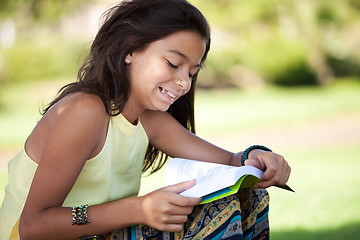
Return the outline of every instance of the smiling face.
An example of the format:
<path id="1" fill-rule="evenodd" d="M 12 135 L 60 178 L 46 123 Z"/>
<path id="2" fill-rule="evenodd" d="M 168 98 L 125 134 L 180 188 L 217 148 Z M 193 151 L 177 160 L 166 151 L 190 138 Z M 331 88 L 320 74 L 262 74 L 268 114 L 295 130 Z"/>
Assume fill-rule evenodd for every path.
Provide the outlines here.
<path id="1" fill-rule="evenodd" d="M 135 121 L 138 116 L 145 110 L 162 111 L 166 111 L 172 103 L 185 94 L 190 90 L 193 75 L 199 70 L 201 61 L 205 51 L 205 42 L 201 35 L 193 31 L 179 31 L 157 41 L 151 43 L 145 50 L 134 52 L 125 58 L 130 60 L 127 66 L 131 85 L 131 93 L 129 98 L 122 113 L 130 122 Z"/>

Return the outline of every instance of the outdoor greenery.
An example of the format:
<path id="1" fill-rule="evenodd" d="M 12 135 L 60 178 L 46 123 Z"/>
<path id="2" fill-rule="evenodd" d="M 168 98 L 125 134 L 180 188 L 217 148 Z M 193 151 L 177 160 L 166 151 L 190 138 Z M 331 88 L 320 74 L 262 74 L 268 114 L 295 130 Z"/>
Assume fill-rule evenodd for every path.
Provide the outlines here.
<path id="1" fill-rule="evenodd" d="M 15 18 L 19 21 L 30 20 L 32 24 L 33 21 L 42 22 L 54 22 L 58 20 L 63 15 L 73 11 L 80 7 L 85 3 L 89 3 L 93 1 L 89 0 L 64 0 L 60 1 L 56 0 L 0 0 L 0 19 L 8 17 Z"/>
<path id="2" fill-rule="evenodd" d="M 238 89 L 216 90 L 199 90 L 196 99 L 196 119 L 198 135 L 216 144 L 232 151 L 240 150 L 251 144 L 258 143 L 263 144 L 284 155 L 293 168 L 289 184 L 296 192 L 292 193 L 275 188 L 269 189 L 271 198 L 270 219 L 273 240 L 290 239 L 299 240 L 314 239 L 318 240 L 327 239 L 353 239 L 360 234 L 360 210 L 357 205 L 360 194 L 356 189 L 360 182 L 357 172 L 360 166 L 358 159 L 360 154 L 358 122 L 360 118 L 360 83 L 357 79 L 349 80 L 342 79 L 325 87 L 306 87 L 289 89 L 276 87 L 249 92 Z M 1 148 L 12 149 L 14 154 L 19 151 L 27 136 L 40 117 L 38 110 L 41 105 L 53 97 L 57 89 L 67 81 L 57 80 L 15 85 L 9 85 L 0 91 L 2 105 L 0 113 Z M 162 184 L 162 172 L 143 179 L 141 194 L 148 192 Z M 6 182 L 6 165 L 0 168 L 0 199 L 2 199 Z M 342 125 L 338 125 L 338 120 L 342 120 Z M 296 135 L 301 132 L 301 136 Z"/>
<path id="3" fill-rule="evenodd" d="M 288 86 L 309 85 L 324 85 L 338 77 L 353 76 L 360 76 L 360 37 L 356 32 L 360 32 L 360 0 L 304 0 L 300 1 L 280 0 L 252 0 L 246 1 L 224 0 L 195 0 L 191 2 L 200 8 L 208 19 L 212 27 L 212 47 L 207 64 L 209 71 L 199 79 L 199 85 L 205 87 L 224 87 L 235 86 L 245 88 L 261 85 L 265 83 Z M 58 26 L 58 21 L 65 19 L 76 11 L 99 1 L 93 0 L 62 1 L 46 0 L 6 0 L 0 2 L 0 83 L 10 81 L 32 81 L 36 79 L 47 79 L 52 75 L 58 77 L 67 77 L 74 76 L 77 64 L 87 51 L 91 40 L 77 36 L 67 35 Z M 15 41 L 2 45 L 1 39 L 6 38 L 5 23 L 12 23 L 15 30 Z"/>
<path id="4" fill-rule="evenodd" d="M 360 194 L 356 188 L 360 183 L 358 175 L 360 147 L 360 37 L 360 0 L 303 0 L 299 1 L 283 0 L 191 0 L 207 17 L 212 27 L 212 48 L 205 68 L 200 75 L 196 100 L 196 122 L 198 135 L 220 146 L 232 151 L 239 151 L 252 144 L 264 144 L 285 156 L 292 166 L 292 173 L 289 184 L 295 190 L 294 194 L 274 188 L 270 188 L 271 199 L 270 220 L 273 240 L 287 239 L 302 240 L 354 239 L 360 235 L 360 209 L 358 205 Z M 59 27 L 60 22 L 92 4 L 99 3 L 101 0 L 1 0 L 0 5 L 0 204 L 4 195 L 4 188 L 7 182 L 6 162 L 21 149 L 27 136 L 40 118 L 39 111 L 54 97 L 61 86 L 76 79 L 77 68 L 88 51 L 91 38 L 69 35 Z M 161 185 L 162 170 L 157 174 L 143 178 L 141 195 Z"/>
<path id="5" fill-rule="evenodd" d="M 193 2 L 203 9 L 210 21 L 215 34 L 215 48 L 210 57 L 210 64 L 216 77 L 236 85 L 241 85 L 241 79 L 231 78 L 230 74 L 236 65 L 245 66 L 248 70 L 256 72 L 266 82 L 290 86 L 296 85 L 325 84 L 335 76 L 352 75 L 359 75 L 360 54 L 359 45 L 360 37 L 353 33 L 360 30 L 359 11 L 359 1 L 345 0 L 332 1 L 326 0 L 319 0 L 315 1 L 309 0 L 298 1 L 282 0 L 261 0 L 247 1 L 225 0 L 200 0 Z M 234 75 L 243 76 L 244 71 Z"/>
<path id="6" fill-rule="evenodd" d="M 74 44 L 73 40 L 64 39 L 61 41 L 49 38 L 51 39 L 21 40 L 19 40 L 15 46 L 4 51 L 4 55 L 6 56 L 6 60 L 2 74 L 0 74 L 0 85 L 2 80 L 5 82 L 29 82 L 36 81 L 40 79 L 55 79 L 72 76 L 76 77 L 77 69 L 81 63 L 83 57 L 87 52 L 88 46 Z"/>

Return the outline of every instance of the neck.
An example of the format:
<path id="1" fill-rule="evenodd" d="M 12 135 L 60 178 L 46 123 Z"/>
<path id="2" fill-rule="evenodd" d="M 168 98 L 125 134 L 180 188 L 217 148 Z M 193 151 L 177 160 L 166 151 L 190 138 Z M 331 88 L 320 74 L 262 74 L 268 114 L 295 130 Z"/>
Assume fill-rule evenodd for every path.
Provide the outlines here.
<path id="1" fill-rule="evenodd" d="M 128 121 L 134 125 L 136 125 L 138 122 L 139 117 L 141 113 L 141 111 L 134 111 L 134 109 L 130 110 L 130 107 L 127 106 L 129 105 L 125 105 L 124 110 L 123 108 L 122 114 Z"/>

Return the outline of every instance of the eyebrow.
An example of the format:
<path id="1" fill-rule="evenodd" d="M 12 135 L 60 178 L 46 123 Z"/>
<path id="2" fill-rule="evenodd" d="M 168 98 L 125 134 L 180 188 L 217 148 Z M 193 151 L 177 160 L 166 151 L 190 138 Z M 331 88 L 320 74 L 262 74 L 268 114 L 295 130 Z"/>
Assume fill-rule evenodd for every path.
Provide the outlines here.
<path id="1" fill-rule="evenodd" d="M 186 60 L 189 60 L 189 58 L 184 54 L 176 50 L 169 50 L 170 53 L 173 53 L 180 56 L 181 57 Z M 198 65 L 194 65 L 193 67 L 200 68 L 201 64 L 196 64 Z"/>

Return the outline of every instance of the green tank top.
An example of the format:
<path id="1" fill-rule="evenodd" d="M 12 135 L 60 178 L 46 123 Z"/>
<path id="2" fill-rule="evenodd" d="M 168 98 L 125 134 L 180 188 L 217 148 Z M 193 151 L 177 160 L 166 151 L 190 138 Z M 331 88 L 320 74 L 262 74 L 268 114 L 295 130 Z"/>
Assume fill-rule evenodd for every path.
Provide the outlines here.
<path id="1" fill-rule="evenodd" d="M 137 125 L 133 125 L 129 122 L 121 114 L 117 116 L 110 118 L 105 144 L 99 154 L 86 162 L 79 176 L 62 206 L 69 207 L 85 204 L 95 205 L 133 196 L 137 196 L 140 186 L 141 177 L 143 162 L 148 144 L 148 139 L 144 129 L 139 121 Z M 0 209 L 0 239 L 18 239 L 18 226 L 17 224 L 27 197 L 34 174 L 37 168 L 37 164 L 28 156 L 24 148 L 22 151 L 9 162 L 8 166 L 9 178 L 9 182 L 5 189 L 5 197 L 2 205 Z"/>

